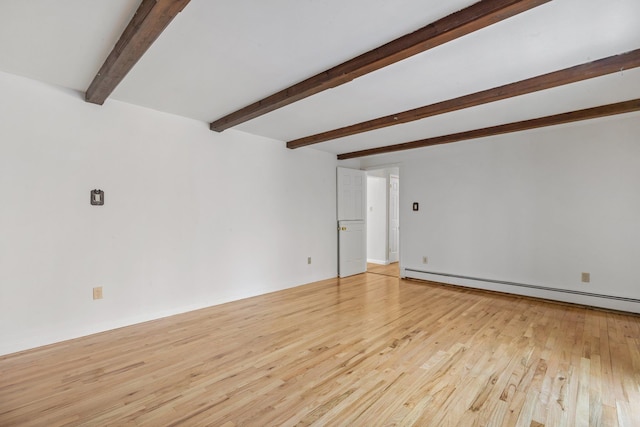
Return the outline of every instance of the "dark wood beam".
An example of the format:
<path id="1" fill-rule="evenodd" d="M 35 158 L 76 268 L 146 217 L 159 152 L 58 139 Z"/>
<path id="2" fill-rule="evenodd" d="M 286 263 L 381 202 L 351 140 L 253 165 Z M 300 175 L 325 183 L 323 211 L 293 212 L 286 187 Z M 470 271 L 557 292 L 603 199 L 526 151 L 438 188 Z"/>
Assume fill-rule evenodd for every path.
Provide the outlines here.
<path id="1" fill-rule="evenodd" d="M 640 66 L 640 49 L 625 53 L 605 58 L 591 62 L 494 88 L 387 116 L 305 137 L 287 142 L 287 147 L 292 149 L 365 132 L 422 119 L 433 116 L 476 106 L 573 83 Z"/>
<path id="2" fill-rule="evenodd" d="M 219 132 L 328 89 L 341 85 L 359 77 L 478 30 L 548 2 L 552 0 L 482 0 L 475 4 L 410 33 L 325 71 L 229 114 L 211 123 L 210 129 Z"/>
<path id="3" fill-rule="evenodd" d="M 468 140 L 516 132 L 538 128 L 551 126 L 592 119 L 631 112 L 640 111 L 640 99 L 628 101 L 544 117 L 468 131 L 419 140 L 382 147 L 346 153 L 338 155 L 338 160 L 343 160 L 373 155 L 413 149 Z"/>
<path id="4" fill-rule="evenodd" d="M 85 95 L 85 101 L 102 105 L 113 91 L 178 13 L 188 4 L 190 0 L 143 0 L 137 10 L 135 14 L 89 87 Z"/>

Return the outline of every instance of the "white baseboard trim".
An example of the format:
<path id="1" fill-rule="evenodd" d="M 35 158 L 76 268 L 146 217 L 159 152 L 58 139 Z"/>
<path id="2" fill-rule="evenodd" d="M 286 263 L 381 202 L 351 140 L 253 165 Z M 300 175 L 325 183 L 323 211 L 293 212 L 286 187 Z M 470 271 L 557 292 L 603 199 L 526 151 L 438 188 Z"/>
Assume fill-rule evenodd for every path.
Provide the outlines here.
<path id="1" fill-rule="evenodd" d="M 503 281 L 437 272 L 431 272 L 408 268 L 404 268 L 404 277 L 443 283 L 467 287 L 513 294 L 584 305 L 636 313 L 640 313 L 640 299 L 627 297 L 599 294 L 560 288 Z"/>

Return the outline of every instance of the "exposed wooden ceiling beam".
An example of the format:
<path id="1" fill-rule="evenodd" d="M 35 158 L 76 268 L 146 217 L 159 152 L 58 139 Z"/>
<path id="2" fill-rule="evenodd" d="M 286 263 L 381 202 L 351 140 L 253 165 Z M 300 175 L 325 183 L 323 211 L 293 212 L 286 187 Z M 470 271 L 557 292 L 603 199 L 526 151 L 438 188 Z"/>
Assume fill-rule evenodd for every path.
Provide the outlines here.
<path id="1" fill-rule="evenodd" d="M 219 132 L 328 89 L 344 84 L 356 78 L 483 28 L 548 2 L 552 0 L 483 0 L 473 5 L 430 24 L 414 32 L 401 37 L 287 88 L 216 120 L 210 124 L 210 129 Z"/>
<path id="2" fill-rule="evenodd" d="M 190 0 L 143 0 L 118 41 L 89 87 L 85 95 L 85 101 L 102 105 L 113 91 L 178 13 L 183 10 Z"/>
<path id="3" fill-rule="evenodd" d="M 373 155 L 413 149 L 473 139 L 504 134 L 586 120 L 626 113 L 640 111 L 640 99 L 633 100 L 586 109 L 560 114 L 479 129 L 446 135 L 382 147 L 346 153 L 338 155 L 338 160 L 343 160 Z"/>
<path id="4" fill-rule="evenodd" d="M 640 49 L 609 57 L 509 84 L 456 98 L 348 126 L 305 137 L 287 142 L 287 147 L 292 149 L 382 128 L 418 120 L 445 113 L 472 107 L 496 101 L 552 88 L 620 71 L 626 69 L 632 69 L 640 66 Z"/>

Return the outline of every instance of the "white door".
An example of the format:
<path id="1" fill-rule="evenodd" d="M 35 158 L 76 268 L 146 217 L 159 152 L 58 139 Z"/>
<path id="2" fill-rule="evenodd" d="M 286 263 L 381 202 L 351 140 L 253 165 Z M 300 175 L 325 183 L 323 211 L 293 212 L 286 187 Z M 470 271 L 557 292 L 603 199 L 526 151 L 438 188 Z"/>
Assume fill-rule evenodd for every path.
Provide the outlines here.
<path id="1" fill-rule="evenodd" d="M 338 273 L 339 277 L 344 277 L 365 272 L 366 268 L 366 175 L 364 171 L 338 167 L 337 172 L 337 192 L 338 240 Z"/>
<path id="2" fill-rule="evenodd" d="M 390 177 L 389 204 L 389 262 L 398 262 L 399 258 L 399 177 L 392 175 Z"/>
<path id="3" fill-rule="evenodd" d="M 366 229 L 364 221 L 339 221 L 339 277 L 345 277 L 365 272 L 366 270 Z"/>
<path id="4" fill-rule="evenodd" d="M 337 190 L 338 198 L 337 202 L 338 214 L 338 221 L 345 220 L 366 220 L 366 214 L 365 206 L 366 198 L 366 174 L 364 171 L 338 167 L 337 170 Z"/>

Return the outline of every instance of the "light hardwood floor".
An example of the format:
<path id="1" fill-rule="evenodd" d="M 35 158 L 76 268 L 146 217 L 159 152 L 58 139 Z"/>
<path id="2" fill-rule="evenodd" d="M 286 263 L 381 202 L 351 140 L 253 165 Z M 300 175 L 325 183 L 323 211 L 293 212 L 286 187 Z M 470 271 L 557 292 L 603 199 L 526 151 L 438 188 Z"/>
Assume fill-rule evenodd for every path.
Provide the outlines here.
<path id="1" fill-rule="evenodd" d="M 376 274 L 389 275 L 387 276 L 399 277 L 400 274 L 399 263 L 395 262 L 387 265 L 375 264 L 371 263 L 367 263 L 367 272 Z"/>
<path id="2" fill-rule="evenodd" d="M 401 280 L 387 276 L 368 273 L 345 279 L 329 280 L 70 341 L 0 358 L 0 426 L 112 425 L 185 426 L 287 426 L 300 425 L 373 426 L 407 425 L 426 426 L 640 426 L 640 317 L 459 288 Z"/>

